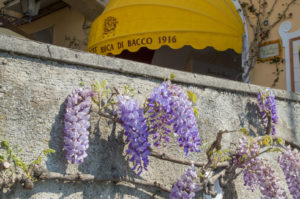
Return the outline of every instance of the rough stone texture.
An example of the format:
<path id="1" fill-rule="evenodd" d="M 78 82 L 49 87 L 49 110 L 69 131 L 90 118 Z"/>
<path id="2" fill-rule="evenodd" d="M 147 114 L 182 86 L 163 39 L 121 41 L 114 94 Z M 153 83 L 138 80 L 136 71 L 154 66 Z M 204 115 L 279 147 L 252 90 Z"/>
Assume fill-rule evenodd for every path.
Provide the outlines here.
<path id="1" fill-rule="evenodd" d="M 64 103 L 68 94 L 83 81 L 88 84 L 106 79 L 111 87 L 117 87 L 121 89 L 126 84 L 133 88 L 137 99 L 142 103 L 154 87 L 158 86 L 164 77 L 172 73 L 176 75 L 175 82 L 183 87 L 196 93 L 200 112 L 198 122 L 202 139 L 206 142 L 211 142 L 218 130 L 247 128 L 252 132 L 261 132 L 261 124 L 257 114 L 255 93 L 262 88 L 257 86 L 162 68 L 154 66 L 81 52 L 59 47 L 10 37 L 0 36 L 0 126 L 1 138 L 6 138 L 11 142 L 23 148 L 20 154 L 29 164 L 41 151 L 49 146 L 58 151 L 43 162 L 48 170 L 63 173 L 77 173 L 78 171 L 95 175 L 113 176 L 118 175 L 158 181 L 170 187 L 173 182 L 183 173 L 186 167 L 152 158 L 150 160 L 149 171 L 138 176 L 131 170 L 131 166 L 126 160 L 121 128 L 107 119 L 99 118 L 92 112 L 92 124 L 88 157 L 83 164 L 78 167 L 70 164 L 64 159 L 63 144 L 63 121 Z M 167 198 L 165 194 L 151 188 L 122 183 L 116 185 L 111 183 L 101 184 L 92 184 L 49 182 L 39 182 L 33 190 L 27 191 L 18 186 L 11 191 L 0 195 L 1 198 L 143 198 Z M 280 90 L 274 90 L 278 100 L 279 123 L 277 129 L 278 134 L 287 139 L 293 140 L 300 145 L 300 116 L 299 95 Z M 239 177 L 230 190 L 226 190 L 227 198 L 259 198 L 258 192 L 253 193 L 245 190 Z M 180 157 L 185 158 L 183 150 L 172 140 L 168 147 L 161 150 Z M 224 135 L 224 144 L 228 147 L 230 142 L 237 141 L 241 135 L 237 133 Z M 192 154 L 187 159 L 196 160 L 201 160 L 205 159 L 204 153 Z M 274 165 L 275 170 L 283 177 L 278 165 Z M 268 157 L 276 157 L 276 154 L 268 154 Z"/>

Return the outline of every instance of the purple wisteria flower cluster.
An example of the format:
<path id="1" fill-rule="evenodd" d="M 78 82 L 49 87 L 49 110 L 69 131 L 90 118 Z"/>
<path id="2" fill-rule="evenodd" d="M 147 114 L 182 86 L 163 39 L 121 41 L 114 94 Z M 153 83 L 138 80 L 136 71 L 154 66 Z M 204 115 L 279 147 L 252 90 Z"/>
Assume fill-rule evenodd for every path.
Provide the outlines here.
<path id="1" fill-rule="evenodd" d="M 275 96 L 272 91 L 269 88 L 265 90 L 260 92 L 257 94 L 257 98 L 259 105 L 260 113 L 264 124 L 267 131 L 268 125 L 268 116 L 272 117 L 271 118 L 270 124 L 271 126 L 270 132 L 273 136 L 274 135 L 276 134 L 275 125 L 276 124 L 278 123 L 278 118 L 277 113 Z"/>
<path id="2" fill-rule="evenodd" d="M 255 141 L 250 140 L 250 144 L 245 138 L 242 138 L 239 143 L 235 157 L 233 160 L 234 164 L 243 169 L 244 185 L 247 186 L 249 190 L 254 191 L 255 187 L 259 187 L 260 191 L 263 194 L 262 199 L 286 199 L 287 197 L 286 193 L 279 185 L 279 178 L 275 176 L 275 172 L 269 165 L 264 163 L 258 155 L 259 155 L 260 148 L 259 144 Z"/>
<path id="3" fill-rule="evenodd" d="M 265 199 L 288 199 L 287 195 L 283 188 L 280 187 L 280 178 L 275 175 L 276 173 L 269 164 L 262 164 L 261 169 L 262 170 L 258 170 L 254 175 L 257 175 L 259 180 L 259 189 L 263 196 L 260 198 Z"/>
<path id="4" fill-rule="evenodd" d="M 65 144 L 64 149 L 66 152 L 66 158 L 72 162 L 72 164 L 76 163 L 77 164 L 81 164 L 87 155 L 86 151 L 89 146 L 89 133 L 88 129 L 90 126 L 89 119 L 90 115 L 89 115 L 93 93 L 90 87 L 87 87 L 79 89 L 73 90 L 71 94 L 67 97 L 67 101 L 66 106 L 64 117 L 64 133 L 65 131 L 64 142 Z"/>
<path id="5" fill-rule="evenodd" d="M 300 197 L 300 153 L 296 149 L 292 150 L 291 149 L 290 147 L 286 147 L 284 151 L 282 152 L 281 156 L 278 157 L 278 161 L 282 169 L 285 176 L 288 187 L 290 192 L 294 199 L 299 199 Z"/>
<path id="6" fill-rule="evenodd" d="M 120 120 L 125 131 L 126 141 L 129 144 L 126 153 L 132 157 L 128 160 L 134 163 L 133 170 L 137 169 L 139 175 L 143 170 L 143 169 L 147 170 L 147 167 L 149 163 L 148 157 L 150 154 L 149 150 L 150 144 L 148 141 L 148 135 L 149 137 L 148 129 L 144 115 L 144 110 L 139 107 L 139 103 L 134 99 L 127 96 L 118 95 L 117 97 L 118 105 L 117 112 L 119 116 Z"/>
<path id="7" fill-rule="evenodd" d="M 191 167 L 187 169 L 186 173 L 182 175 L 180 179 L 177 179 L 176 183 L 173 186 L 169 195 L 169 198 L 172 199 L 190 199 L 195 198 L 195 193 L 199 191 L 200 191 L 200 187 L 198 183 L 197 182 L 199 181 L 197 173 L 193 164 Z"/>
<path id="8" fill-rule="evenodd" d="M 169 142 L 169 135 L 172 130 L 178 136 L 177 139 L 179 146 L 183 148 L 187 156 L 189 152 L 199 152 L 198 146 L 202 144 L 199 137 L 198 128 L 195 116 L 193 110 L 192 106 L 192 102 L 188 100 L 187 94 L 179 87 L 173 84 L 169 81 L 165 81 L 158 87 L 154 89 L 147 101 L 148 111 L 150 118 L 148 121 L 149 125 L 149 131 L 153 136 L 155 146 L 159 146 L 161 145 L 166 146 L 166 143 Z"/>
<path id="9" fill-rule="evenodd" d="M 244 182 L 244 186 L 248 186 L 247 190 L 248 189 L 252 191 L 255 189 L 258 184 L 259 180 L 257 175 L 253 175 L 253 172 L 256 171 L 260 170 L 261 165 L 260 163 L 261 159 L 257 156 L 259 152 L 260 148 L 260 147 L 257 142 L 252 142 L 250 145 L 245 137 L 239 140 L 239 146 L 235 154 L 236 155 L 233 161 L 235 165 L 238 165 L 238 167 L 244 169 L 243 174 Z"/>

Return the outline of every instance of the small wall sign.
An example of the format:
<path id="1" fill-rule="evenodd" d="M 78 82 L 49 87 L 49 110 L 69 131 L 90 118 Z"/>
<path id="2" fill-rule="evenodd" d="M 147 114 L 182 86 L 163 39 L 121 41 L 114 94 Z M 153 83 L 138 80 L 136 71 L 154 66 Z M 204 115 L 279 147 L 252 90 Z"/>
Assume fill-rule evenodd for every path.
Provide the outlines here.
<path id="1" fill-rule="evenodd" d="M 280 40 L 274 40 L 276 41 L 271 41 L 263 43 L 259 48 L 259 57 L 258 61 L 266 61 L 271 60 L 275 58 L 281 58 L 281 44 Z"/>

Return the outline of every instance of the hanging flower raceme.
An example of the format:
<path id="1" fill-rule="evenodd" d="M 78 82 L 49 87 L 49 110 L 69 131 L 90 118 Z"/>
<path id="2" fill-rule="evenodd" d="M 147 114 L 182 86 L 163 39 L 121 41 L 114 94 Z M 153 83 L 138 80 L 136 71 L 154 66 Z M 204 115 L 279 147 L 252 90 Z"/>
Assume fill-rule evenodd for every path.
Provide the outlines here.
<path id="1" fill-rule="evenodd" d="M 290 192 L 294 199 L 299 199 L 300 197 L 300 153 L 296 149 L 292 150 L 288 147 L 287 147 L 278 158 L 278 161 L 282 169 L 285 176 L 288 187 Z"/>
<path id="2" fill-rule="evenodd" d="M 64 130 L 65 134 L 64 141 L 65 144 L 64 149 L 66 152 L 66 158 L 72 162 L 72 164 L 76 163 L 77 164 L 81 164 L 87 155 L 86 151 L 89 146 L 89 139 L 88 141 L 89 133 L 88 129 L 90 126 L 89 119 L 90 115 L 89 115 L 93 93 L 93 91 L 88 87 L 74 90 L 67 98 L 66 107 L 64 117 L 64 126 L 65 124 Z"/>
<path id="3" fill-rule="evenodd" d="M 118 105 L 117 112 L 120 118 L 120 120 L 125 131 L 126 141 L 129 144 L 126 153 L 132 157 L 128 160 L 134 163 L 133 170 L 137 169 L 139 175 L 143 170 L 143 169 L 147 170 L 147 167 L 149 163 L 148 157 L 150 154 L 149 150 L 150 144 L 148 141 L 148 135 L 149 137 L 148 129 L 144 115 L 144 110 L 139 107 L 139 103 L 132 98 L 125 96 L 117 95 Z"/>
<path id="4" fill-rule="evenodd" d="M 187 156 L 189 151 L 192 152 L 199 151 L 198 147 L 201 143 L 199 136 L 197 123 L 192 106 L 192 102 L 188 100 L 187 94 L 179 87 L 173 84 L 169 81 L 165 81 L 158 87 L 154 89 L 147 101 L 148 111 L 150 118 L 148 122 L 149 127 L 150 131 L 153 135 L 154 143 L 155 146 L 159 146 L 163 143 L 164 147 L 169 140 L 169 135 L 173 129 L 173 131 L 178 137 L 177 139 L 180 147 L 184 147 L 184 152 L 185 150 Z"/>
<path id="5" fill-rule="evenodd" d="M 200 189 L 200 187 L 198 183 L 199 179 L 194 166 L 193 164 L 190 168 L 188 168 L 185 174 L 181 176 L 181 178 L 176 181 L 171 190 L 169 197 L 171 199 L 190 199 L 195 198 L 195 193 L 199 191 Z"/>
<path id="6" fill-rule="evenodd" d="M 288 199 L 286 192 L 280 186 L 280 178 L 275 175 L 275 171 L 272 169 L 271 165 L 267 164 L 262 164 L 261 169 L 262 170 L 258 170 L 254 175 L 257 175 L 259 180 L 259 187 L 260 191 L 263 196 L 260 198 L 265 199 Z"/>
<path id="7" fill-rule="evenodd" d="M 243 174 L 244 182 L 244 186 L 248 186 L 249 191 L 250 189 L 252 192 L 259 183 L 259 180 L 257 175 L 253 175 L 253 172 L 260 170 L 261 170 L 260 158 L 257 155 L 259 154 L 260 146 L 255 142 L 248 143 L 247 139 L 246 138 L 242 138 L 239 142 L 239 146 L 235 154 L 235 158 L 233 160 L 234 164 L 238 166 L 240 168 L 244 169 Z"/>
<path id="8" fill-rule="evenodd" d="M 265 90 L 258 93 L 257 96 L 258 101 L 259 105 L 260 113 L 264 123 L 266 129 L 266 131 L 268 127 L 271 128 L 270 131 L 271 134 L 274 135 L 276 134 L 275 125 L 276 124 L 278 123 L 278 118 L 277 113 L 275 96 L 272 91 L 269 88 Z M 268 124 L 268 117 L 272 118 L 271 119 L 270 124 Z M 270 127 L 268 126 L 271 125 Z"/>
<path id="9" fill-rule="evenodd" d="M 255 141 L 251 140 L 248 142 L 246 138 L 242 138 L 239 143 L 239 147 L 237 149 L 235 156 L 233 160 L 234 164 L 243 169 L 244 179 L 244 186 L 248 186 L 248 189 L 252 191 L 258 186 L 262 195 L 261 199 L 286 199 L 287 197 L 286 192 L 281 188 L 279 183 L 280 179 L 275 175 L 275 171 L 269 165 L 264 163 L 259 156 L 260 145 Z"/>

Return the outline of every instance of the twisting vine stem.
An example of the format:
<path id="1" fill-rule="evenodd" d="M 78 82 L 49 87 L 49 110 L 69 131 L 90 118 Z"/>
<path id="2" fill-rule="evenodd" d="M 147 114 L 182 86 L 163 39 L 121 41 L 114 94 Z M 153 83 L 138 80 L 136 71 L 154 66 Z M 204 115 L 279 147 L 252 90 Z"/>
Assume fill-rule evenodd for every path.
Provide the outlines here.
<path id="1" fill-rule="evenodd" d="M 169 81 L 163 83 L 148 100 L 149 104 L 144 104 L 144 109 L 140 108 L 138 102 L 128 95 L 122 94 L 116 89 L 108 99 L 103 96 L 108 92 L 102 84 L 100 89 L 99 85 L 94 85 L 98 91 L 97 95 L 92 95 L 90 88 L 77 90 L 69 97 L 65 117 L 69 117 L 71 124 L 65 121 L 65 129 L 76 133 L 68 133 L 67 145 L 72 147 L 66 148 L 69 157 L 77 158 L 75 147 L 79 145 L 82 137 L 76 135 L 82 131 L 86 134 L 86 129 L 75 131 L 78 126 L 85 125 L 89 127 L 87 120 L 90 108 L 86 109 L 86 105 L 91 105 L 92 99 L 98 106 L 96 112 L 99 116 L 110 120 L 121 125 L 124 129 L 123 133 L 128 145 L 127 154 L 131 155 L 130 160 L 134 166 L 133 170 L 137 169 L 139 175 L 149 162 L 148 156 L 173 163 L 191 166 L 171 188 L 157 181 L 149 181 L 123 176 L 97 176 L 79 173 L 71 174 L 63 174 L 49 171 L 41 165 L 41 154 L 48 155 L 55 152 L 51 149 L 45 149 L 33 163 L 27 165 L 15 154 L 7 141 L 2 142 L 3 147 L 7 150 L 7 155 L 12 157 L 12 160 L 1 154 L 0 175 L 0 189 L 9 188 L 19 183 L 26 189 L 33 189 L 35 181 L 55 180 L 63 182 L 102 183 L 106 182 L 113 183 L 125 182 L 148 187 L 152 187 L 170 194 L 170 199 L 186 198 L 186 194 L 193 194 L 200 191 L 213 197 L 217 195 L 214 186 L 218 179 L 223 188 L 229 186 L 242 173 L 249 175 L 249 170 L 256 169 L 253 173 L 265 171 L 272 173 L 272 168 L 262 163 L 261 155 L 268 152 L 287 152 L 285 159 L 292 153 L 298 155 L 298 151 L 291 152 L 285 144 L 300 150 L 299 146 L 294 142 L 281 139 L 275 136 L 275 129 L 273 125 L 277 123 L 276 98 L 270 90 L 259 93 L 258 98 L 260 114 L 266 127 L 264 136 L 247 139 L 248 133 L 246 129 L 236 130 L 221 130 L 216 134 L 216 138 L 208 147 L 206 151 L 206 160 L 202 162 L 196 162 L 178 158 L 163 152 L 158 151 L 150 146 L 160 146 L 147 142 L 151 135 L 168 137 L 172 131 L 176 135 L 179 146 L 184 148 L 186 155 L 189 149 L 193 152 L 200 152 L 197 146 L 201 144 L 198 132 L 198 127 L 195 123 L 194 116 L 198 111 L 192 108 L 197 101 L 194 93 L 188 92 L 188 96 L 178 87 Z M 222 149 L 222 143 L 223 133 L 244 132 L 244 137 L 240 141 L 240 146 L 236 146 L 235 149 Z M 24 173 L 16 172 L 11 175 L 2 175 L 11 167 L 10 162 L 22 169 Z M 160 121 L 152 126 L 160 128 L 147 129 L 152 124 L 146 124 L 146 120 L 151 123 L 151 118 L 157 119 L 158 112 Z M 176 117 L 170 114 L 181 108 L 185 110 L 178 113 Z M 261 16 L 265 15 L 265 7 L 260 7 Z M 154 94 L 166 108 L 160 107 Z M 92 97 L 81 101 L 81 97 L 88 95 Z M 177 101 L 180 96 L 184 99 L 184 103 Z M 81 121 L 81 125 L 74 125 L 74 121 Z M 272 187 L 277 181 L 270 180 Z M 115 103 L 118 107 L 116 112 L 113 108 Z M 117 103 L 112 99 L 116 94 Z M 261 180 L 259 185 L 266 187 Z M 142 114 L 149 114 L 148 119 Z M 126 87 L 126 91 L 130 91 L 130 87 Z M 264 5 L 267 1 L 260 0 Z M 182 115 L 189 116 L 181 119 Z M 187 130 L 191 134 L 184 134 Z M 198 167 L 199 174 L 194 167 Z M 85 145 L 86 139 L 82 139 Z M 258 164 L 261 167 L 253 167 Z M 151 107 L 156 107 L 152 111 Z M 101 102 L 108 101 L 106 104 Z M 182 197 L 177 195 L 183 194 Z M 175 121 L 179 123 L 171 123 Z"/>
<path id="2" fill-rule="evenodd" d="M 281 5 L 280 12 L 275 13 L 275 11 L 278 6 L 278 0 L 274 0 L 272 4 L 268 5 L 268 1 L 264 0 L 255 1 L 249 0 L 238 0 L 238 1 L 242 8 L 243 13 L 248 24 L 251 30 L 248 35 L 252 34 L 252 40 L 249 46 L 249 59 L 244 63 L 246 66 L 246 71 L 244 71 L 244 77 L 248 77 L 251 71 L 256 64 L 259 57 L 259 49 L 262 43 L 268 39 L 271 32 L 275 26 L 284 20 L 292 17 L 292 13 L 288 13 L 292 5 L 296 3 L 296 0 L 290 0 L 286 3 Z M 271 17 L 277 14 L 277 18 L 272 22 L 270 22 Z"/>

